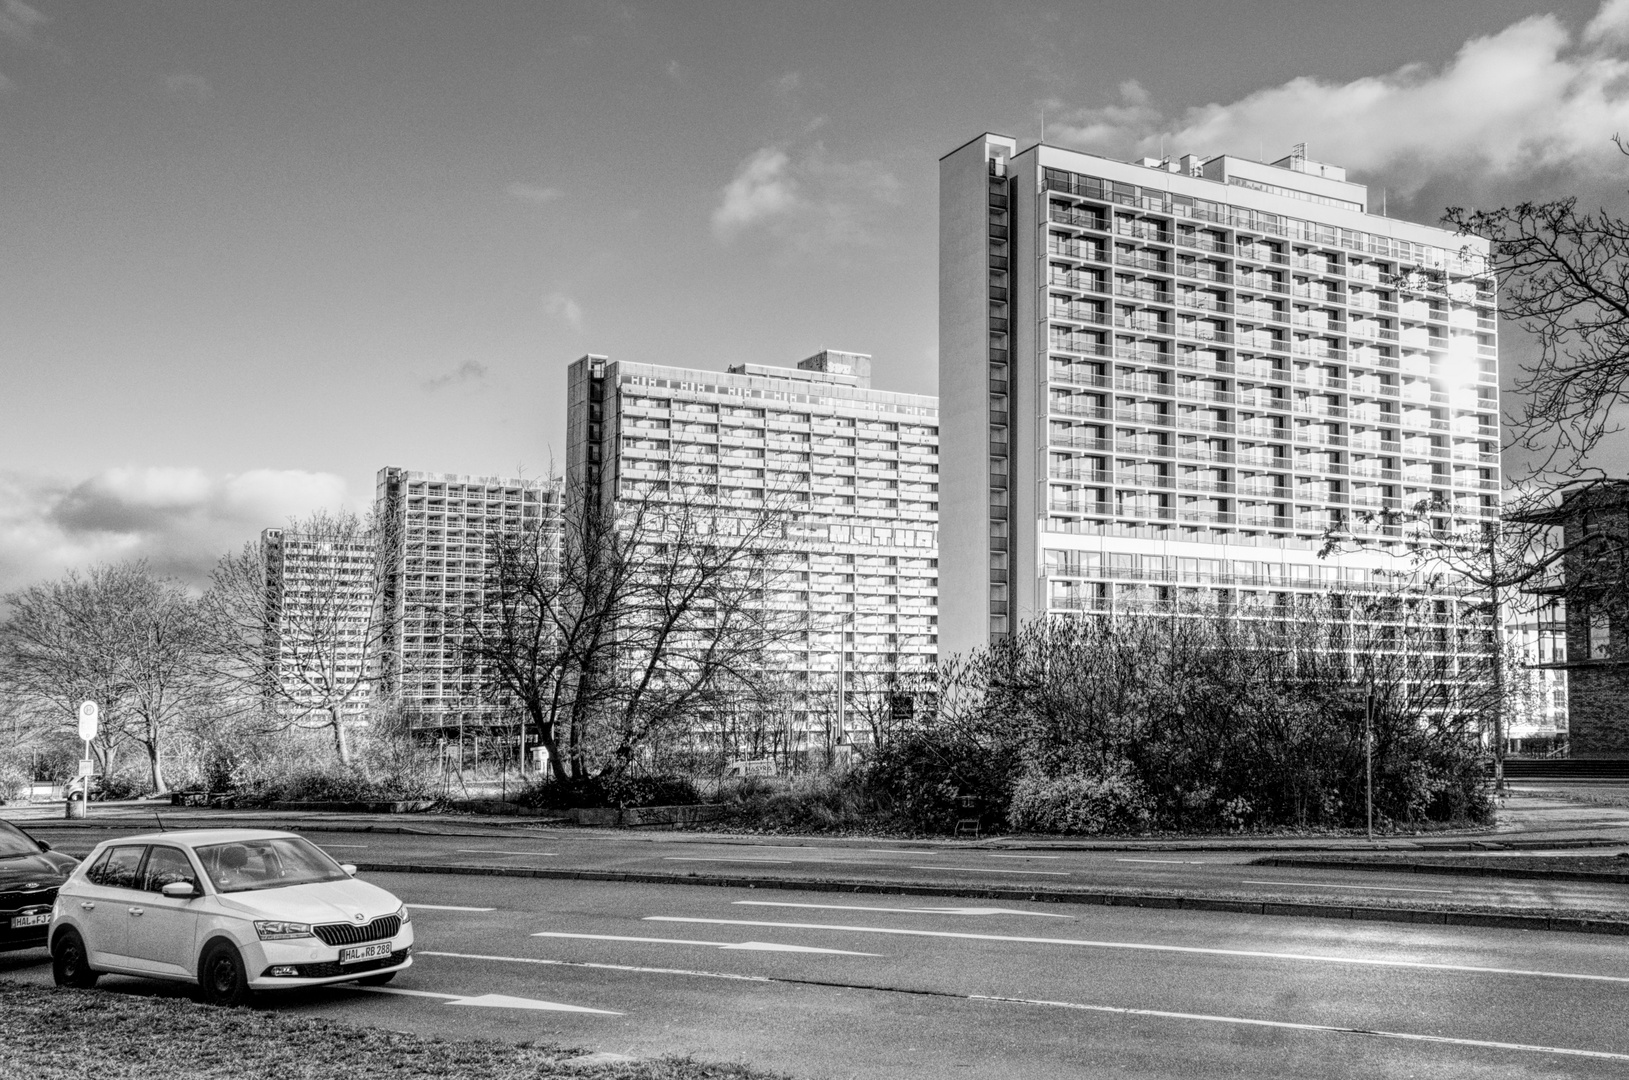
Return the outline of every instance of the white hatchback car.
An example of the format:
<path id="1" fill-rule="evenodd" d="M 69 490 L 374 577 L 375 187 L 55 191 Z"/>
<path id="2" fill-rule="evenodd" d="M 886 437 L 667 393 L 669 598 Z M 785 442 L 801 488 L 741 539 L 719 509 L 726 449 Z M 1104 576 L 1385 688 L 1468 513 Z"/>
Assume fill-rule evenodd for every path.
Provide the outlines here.
<path id="1" fill-rule="evenodd" d="M 58 891 L 49 932 L 55 982 L 62 986 L 90 987 L 103 972 L 197 983 L 205 1001 L 228 1005 L 244 1003 L 253 991 L 353 981 L 379 985 L 411 965 L 413 934 L 406 907 L 389 892 L 354 878 L 355 867 L 338 864 L 314 844 L 292 833 L 266 830 L 201 830 L 149 834 L 104 841 L 77 867 Z"/>

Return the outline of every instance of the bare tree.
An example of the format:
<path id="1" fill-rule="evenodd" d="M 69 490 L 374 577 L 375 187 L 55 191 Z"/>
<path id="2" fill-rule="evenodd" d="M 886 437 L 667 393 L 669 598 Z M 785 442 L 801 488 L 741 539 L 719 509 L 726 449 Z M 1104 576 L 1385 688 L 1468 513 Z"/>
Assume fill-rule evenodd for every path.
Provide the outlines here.
<path id="1" fill-rule="evenodd" d="M 488 577 L 479 602 L 449 614 L 490 691 L 522 706 L 548 752 L 554 779 L 569 785 L 595 774 L 614 779 L 631 770 L 664 741 L 686 740 L 704 724 L 704 717 L 767 680 L 766 651 L 792 629 L 767 603 L 787 547 L 783 515 L 773 509 L 720 506 L 674 493 L 671 497 L 630 500 L 619 506 L 591 504 L 567 513 L 553 534 L 549 524 L 489 537 Z"/>
<path id="2" fill-rule="evenodd" d="M 381 650 L 391 616 L 382 602 L 382 578 L 399 541 L 393 530 L 375 528 L 355 513 L 320 511 L 307 518 L 293 520 L 286 530 L 268 530 L 262 539 L 218 560 L 203 604 L 209 616 L 217 670 L 233 687 L 261 702 L 264 731 L 299 729 L 324 731 L 332 738 L 336 759 L 345 766 L 353 763 L 348 729 L 364 717 L 378 676 Z"/>
<path id="3" fill-rule="evenodd" d="M 58 581 L 37 585 L 5 598 L 10 614 L 0 626 L 0 684 L 23 700 L 30 711 L 61 729 L 73 726 L 80 701 L 93 699 L 102 709 L 102 724 L 93 748 L 105 774 L 112 772 L 118 748 L 131 742 L 144 753 L 153 790 L 165 791 L 164 756 L 173 731 L 184 718 L 206 706 L 215 690 L 204 663 L 205 649 L 197 605 L 177 581 L 154 578 L 142 562 L 92 568 L 84 577 L 72 572 Z"/>

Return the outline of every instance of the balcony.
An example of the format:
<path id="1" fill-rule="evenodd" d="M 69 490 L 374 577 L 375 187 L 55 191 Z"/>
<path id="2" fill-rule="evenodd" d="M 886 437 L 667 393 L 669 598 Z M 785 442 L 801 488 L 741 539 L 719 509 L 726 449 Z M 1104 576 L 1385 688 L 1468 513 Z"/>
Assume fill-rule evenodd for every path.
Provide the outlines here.
<path id="1" fill-rule="evenodd" d="M 1232 344 L 1235 336 L 1230 332 L 1191 323 L 1185 324 L 1179 322 L 1178 327 L 1179 335 L 1190 339 L 1225 344 Z"/>
<path id="2" fill-rule="evenodd" d="M 1129 267 L 1161 274 L 1170 274 L 1168 262 L 1153 255 L 1142 252 L 1134 252 L 1130 253 L 1117 249 L 1115 253 L 1114 264 L 1118 267 Z"/>
<path id="3" fill-rule="evenodd" d="M 1230 273 L 1197 263 L 1185 263 L 1179 259 L 1176 272 L 1180 276 L 1223 284 L 1231 284 L 1234 279 Z"/>
<path id="4" fill-rule="evenodd" d="M 1179 230 L 1176 242 L 1179 246 L 1208 253 L 1226 256 L 1232 256 L 1236 250 L 1232 244 L 1196 236 L 1183 236 Z"/>

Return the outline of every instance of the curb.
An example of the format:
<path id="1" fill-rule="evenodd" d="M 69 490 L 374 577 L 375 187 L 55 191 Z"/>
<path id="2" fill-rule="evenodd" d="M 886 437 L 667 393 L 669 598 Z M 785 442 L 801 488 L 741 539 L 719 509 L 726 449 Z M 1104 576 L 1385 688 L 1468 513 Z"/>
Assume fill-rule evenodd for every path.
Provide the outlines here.
<path id="1" fill-rule="evenodd" d="M 1593 919 L 1551 915 L 1527 915 L 1245 900 L 1160 894 L 946 886 L 850 880 L 806 880 L 759 877 L 730 877 L 651 872 L 625 872 L 491 866 L 470 866 L 358 862 L 358 871 L 482 876 L 824 892 L 951 897 L 1087 905 L 1211 911 L 1241 914 L 1514 929 L 1629 936 L 1629 920 Z"/>
<path id="2" fill-rule="evenodd" d="M 1379 872 L 1402 872 L 1436 875 L 1515 879 L 1579 881 L 1612 884 L 1629 884 L 1629 873 L 1595 873 L 1587 871 L 1423 863 L 1417 862 L 1370 860 L 1334 860 L 1275 856 L 1254 861 L 1251 865 L 1296 868 L 1332 869 Z"/>

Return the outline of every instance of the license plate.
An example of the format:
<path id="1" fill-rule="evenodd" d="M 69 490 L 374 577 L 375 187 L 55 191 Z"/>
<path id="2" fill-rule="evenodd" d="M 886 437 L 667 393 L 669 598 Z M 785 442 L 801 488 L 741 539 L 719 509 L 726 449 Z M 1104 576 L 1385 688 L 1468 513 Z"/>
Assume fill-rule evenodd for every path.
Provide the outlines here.
<path id="1" fill-rule="evenodd" d="M 354 963 L 381 958 L 388 958 L 391 953 L 390 941 L 342 949 L 339 958 L 339 963 L 344 964 Z"/>
<path id="2" fill-rule="evenodd" d="M 21 928 L 47 925 L 51 917 L 49 912 L 44 913 L 20 915 L 13 917 L 12 922 L 13 928 Z"/>

